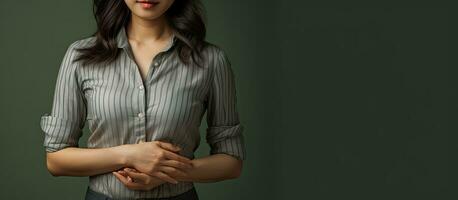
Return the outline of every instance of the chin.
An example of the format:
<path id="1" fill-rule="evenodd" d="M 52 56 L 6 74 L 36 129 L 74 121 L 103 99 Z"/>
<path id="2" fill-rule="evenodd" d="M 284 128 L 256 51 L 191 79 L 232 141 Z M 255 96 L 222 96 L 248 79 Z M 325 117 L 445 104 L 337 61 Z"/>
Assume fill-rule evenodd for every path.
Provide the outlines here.
<path id="1" fill-rule="evenodd" d="M 154 20 L 162 16 L 161 15 L 160 13 L 134 13 L 136 16 L 142 19 L 147 20 Z"/>

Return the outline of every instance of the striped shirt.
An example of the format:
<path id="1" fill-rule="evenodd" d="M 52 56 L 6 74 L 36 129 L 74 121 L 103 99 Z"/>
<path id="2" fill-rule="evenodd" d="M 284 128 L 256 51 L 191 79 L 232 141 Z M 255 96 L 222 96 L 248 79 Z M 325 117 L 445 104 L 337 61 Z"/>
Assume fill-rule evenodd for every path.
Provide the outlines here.
<path id="1" fill-rule="evenodd" d="M 175 45 L 177 39 L 174 34 L 166 48 L 155 56 L 145 81 L 141 76 L 130 46 L 125 28 L 121 28 L 116 37 L 117 45 L 124 50 L 112 64 L 107 65 L 95 64 L 84 66 L 79 62 L 71 62 L 79 53 L 74 49 L 88 46 L 95 41 L 95 36 L 79 39 L 69 45 L 58 70 L 51 113 L 44 113 L 41 117 L 40 125 L 44 135 L 44 145 L 46 152 L 54 152 L 67 147 L 77 147 L 86 121 L 90 132 L 87 143 L 87 148 L 103 148 L 146 141 L 166 141 L 181 147 L 180 155 L 194 160 L 194 152 L 200 144 L 199 126 L 206 110 L 206 141 L 210 147 L 210 154 L 225 153 L 243 161 L 246 157 L 246 152 L 242 126 L 237 112 L 235 78 L 228 56 L 220 47 L 209 43 L 202 52 L 208 58 L 203 68 L 193 65 L 186 65 L 179 60 Z M 194 186 L 193 182 L 165 183 L 149 191 L 131 190 L 124 186 L 112 172 L 89 176 L 89 187 L 95 191 L 114 198 L 155 198 L 175 196 L 190 190 Z"/>

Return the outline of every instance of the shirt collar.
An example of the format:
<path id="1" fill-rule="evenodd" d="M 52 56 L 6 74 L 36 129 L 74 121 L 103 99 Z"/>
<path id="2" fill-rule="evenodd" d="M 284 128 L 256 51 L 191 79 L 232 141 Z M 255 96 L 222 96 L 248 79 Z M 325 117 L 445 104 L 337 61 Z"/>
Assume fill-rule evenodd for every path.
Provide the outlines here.
<path id="1" fill-rule="evenodd" d="M 129 46 L 127 35 L 126 31 L 125 26 L 122 26 L 122 27 L 118 33 L 116 37 L 117 44 L 118 48 L 125 48 Z M 172 32 L 172 35 L 168 45 L 167 46 L 163 51 L 167 51 L 168 50 L 175 44 L 177 39 L 174 32 Z"/>

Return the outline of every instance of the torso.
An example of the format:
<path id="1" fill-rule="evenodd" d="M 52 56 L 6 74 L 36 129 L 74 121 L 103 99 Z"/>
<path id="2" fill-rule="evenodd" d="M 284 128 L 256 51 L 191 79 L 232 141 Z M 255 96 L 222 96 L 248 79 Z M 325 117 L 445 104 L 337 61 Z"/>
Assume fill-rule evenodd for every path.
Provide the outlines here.
<path id="1" fill-rule="evenodd" d="M 183 148 L 178 154 L 194 160 L 194 153 L 201 143 L 201 124 L 205 111 L 210 120 L 206 132 L 205 141 L 213 147 L 213 152 L 226 151 L 236 155 L 245 155 L 244 144 L 241 137 L 234 138 L 243 131 L 236 111 L 235 86 L 232 71 L 223 50 L 215 45 L 207 45 L 203 51 L 205 59 L 201 67 L 181 62 L 176 47 L 161 55 L 161 51 L 165 49 L 167 42 L 140 47 L 132 44 L 129 52 L 123 49 L 115 61 L 109 64 L 92 64 L 84 66 L 78 62 L 73 63 L 69 60 L 78 55 L 75 49 L 89 46 L 96 40 L 95 36 L 72 43 L 62 61 L 56 85 L 56 100 L 52 115 L 42 116 L 41 126 L 46 132 L 43 144 L 49 149 L 65 148 L 67 144 L 75 144 L 81 135 L 81 128 L 87 123 L 88 131 L 87 148 L 105 148 L 128 144 L 135 144 L 141 141 L 165 141 Z M 110 172 L 90 176 L 89 182 L 92 189 L 116 199 L 157 198 L 175 196 L 187 191 L 193 187 L 193 182 L 166 183 L 148 191 L 136 190 L 129 190 Z M 232 139 L 220 146 L 215 145 L 228 135 Z M 149 69 L 153 58 L 158 67 Z M 149 74 L 148 81 L 140 81 Z"/>

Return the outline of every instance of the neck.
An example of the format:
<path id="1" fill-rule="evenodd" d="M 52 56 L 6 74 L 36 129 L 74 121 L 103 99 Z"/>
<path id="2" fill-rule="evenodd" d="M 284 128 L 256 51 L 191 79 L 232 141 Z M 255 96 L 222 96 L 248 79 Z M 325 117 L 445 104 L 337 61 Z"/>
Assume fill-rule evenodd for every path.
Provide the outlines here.
<path id="1" fill-rule="evenodd" d="M 130 22 L 127 26 L 127 33 L 129 40 L 133 40 L 141 43 L 151 41 L 161 41 L 166 39 L 170 37 L 172 33 L 171 29 L 167 23 L 166 19 L 163 15 L 153 20 L 146 20 L 132 14 Z"/>

